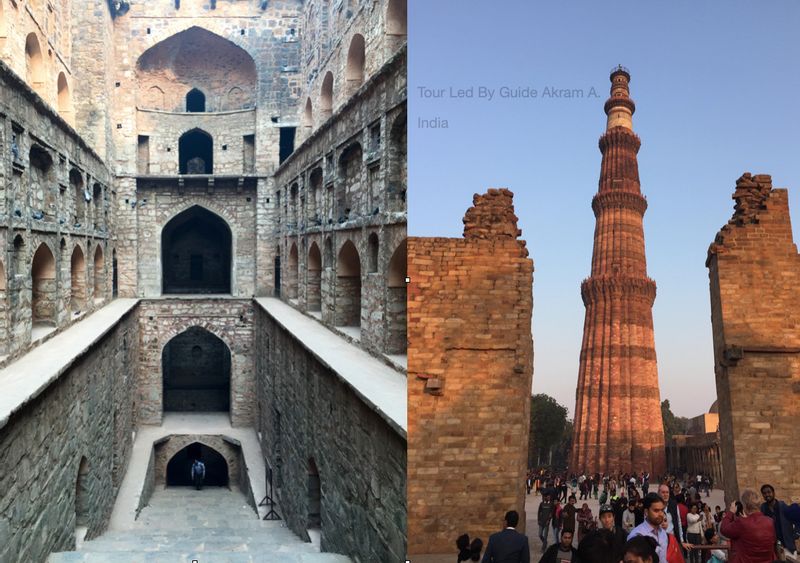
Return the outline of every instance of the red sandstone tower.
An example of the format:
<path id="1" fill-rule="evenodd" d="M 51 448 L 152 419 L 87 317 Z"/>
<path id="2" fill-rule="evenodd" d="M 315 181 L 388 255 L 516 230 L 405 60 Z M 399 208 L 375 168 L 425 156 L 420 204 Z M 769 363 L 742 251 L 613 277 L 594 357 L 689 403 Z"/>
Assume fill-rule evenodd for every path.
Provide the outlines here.
<path id="1" fill-rule="evenodd" d="M 607 117 L 607 129 L 600 139 L 599 146 L 603 156 L 598 191 L 591 202 L 596 219 L 591 274 L 582 284 L 581 291 L 586 310 L 576 400 L 575 419 L 570 471 L 580 472 L 649 471 L 654 477 L 665 472 L 665 446 L 661 413 L 652 316 L 652 307 L 656 293 L 655 281 L 647 277 L 643 227 L 643 217 L 647 204 L 640 190 L 637 156 L 641 141 L 631 128 L 635 105 L 629 94 L 630 73 L 620 66 L 611 73 L 611 94 L 604 107 Z"/>

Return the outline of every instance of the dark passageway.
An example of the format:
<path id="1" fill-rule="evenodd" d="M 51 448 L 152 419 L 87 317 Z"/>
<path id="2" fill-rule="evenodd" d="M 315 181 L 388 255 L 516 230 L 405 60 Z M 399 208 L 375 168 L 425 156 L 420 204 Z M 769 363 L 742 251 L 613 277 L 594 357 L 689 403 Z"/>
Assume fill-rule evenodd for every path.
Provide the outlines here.
<path id="1" fill-rule="evenodd" d="M 193 486 L 191 475 L 191 467 L 194 460 L 198 459 L 205 464 L 205 477 L 203 481 L 203 486 L 214 486 L 227 487 L 229 483 L 228 467 L 224 457 L 215 450 L 203 444 L 195 442 L 187 446 L 175 454 L 167 465 L 167 475 L 166 480 L 167 486 Z"/>

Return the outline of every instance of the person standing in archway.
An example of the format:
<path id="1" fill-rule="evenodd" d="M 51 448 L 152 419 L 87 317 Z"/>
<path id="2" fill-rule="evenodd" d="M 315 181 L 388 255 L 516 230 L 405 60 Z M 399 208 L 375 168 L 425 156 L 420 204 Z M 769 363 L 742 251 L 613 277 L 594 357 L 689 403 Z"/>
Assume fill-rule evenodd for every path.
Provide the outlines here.
<path id="1" fill-rule="evenodd" d="M 203 482 L 205 475 L 205 465 L 201 460 L 197 459 L 192 463 L 191 474 L 192 480 L 197 491 L 202 489 Z"/>

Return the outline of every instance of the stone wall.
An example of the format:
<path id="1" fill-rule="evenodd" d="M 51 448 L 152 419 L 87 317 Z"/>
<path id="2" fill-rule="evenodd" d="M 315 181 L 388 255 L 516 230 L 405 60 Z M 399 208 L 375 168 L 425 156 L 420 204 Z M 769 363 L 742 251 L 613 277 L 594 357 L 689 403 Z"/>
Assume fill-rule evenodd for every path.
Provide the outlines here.
<path id="1" fill-rule="evenodd" d="M 231 361 L 230 404 L 230 418 L 233 426 L 251 426 L 255 419 L 255 385 L 253 347 L 253 302 L 248 300 L 211 298 L 176 298 L 141 301 L 140 307 L 140 324 L 141 354 L 138 360 L 138 376 L 135 399 L 137 424 L 160 424 L 163 416 L 163 376 L 162 365 L 164 348 L 168 342 L 191 327 L 199 327 L 211 333 L 224 342 L 230 351 Z"/>
<path id="2" fill-rule="evenodd" d="M 773 484 L 778 499 L 800 501 L 800 476 L 796 469 L 800 464 L 800 430 L 796 422 L 800 399 L 800 303 L 797 290 L 800 279 L 800 259 L 792 236 L 787 190 L 772 188 L 771 176 L 745 173 L 737 181 L 733 199 L 737 202 L 732 218 L 719 232 L 709 248 L 706 265 L 709 269 L 711 303 L 722 461 L 726 484 L 726 503 L 738 497 L 743 488 L 758 488 L 765 483 Z"/>
<path id="3" fill-rule="evenodd" d="M 474 197 L 474 206 L 466 213 L 464 239 L 410 237 L 408 243 L 409 286 L 408 305 L 408 422 L 408 506 L 409 554 L 452 553 L 454 539 L 464 533 L 485 539 L 497 530 L 508 510 L 518 510 L 524 529 L 525 489 L 533 352 L 531 332 L 533 264 L 518 231 L 512 203 L 512 194 L 507 190 L 489 190 L 488 194 Z"/>
<path id="4" fill-rule="evenodd" d="M 322 550 L 347 554 L 356 562 L 402 561 L 405 555 L 406 483 L 406 442 L 402 435 L 362 401 L 356 393 L 328 368 L 320 363 L 290 334 L 261 309 L 256 307 L 256 349 L 258 417 L 257 424 L 265 457 L 275 472 L 274 477 L 281 515 L 293 531 L 303 537 L 307 537 L 307 529 L 316 512 L 309 485 L 315 469 L 321 482 L 321 510 Z"/>
<path id="5" fill-rule="evenodd" d="M 231 231 L 232 243 L 231 294 L 240 297 L 250 297 L 254 294 L 256 250 L 256 212 L 255 208 L 256 188 L 254 180 L 240 185 L 235 181 L 214 183 L 210 187 L 206 181 L 195 185 L 190 182 L 180 183 L 176 179 L 168 182 L 140 179 L 137 190 L 138 204 L 135 212 L 138 216 L 136 234 L 138 253 L 138 293 L 147 298 L 162 295 L 162 258 L 161 237 L 164 227 L 180 213 L 194 206 L 200 206 L 221 218 Z"/>
<path id="6" fill-rule="evenodd" d="M 50 552 L 74 549 L 76 522 L 87 527 L 87 538 L 91 539 L 103 531 L 108 521 L 130 454 L 134 427 L 131 397 L 134 389 L 136 362 L 139 352 L 136 311 L 130 313 L 95 344 L 90 354 L 80 358 L 43 392 L 11 417 L 0 432 L 0 561 L 44 561 Z"/>
<path id="7" fill-rule="evenodd" d="M 110 232 L 115 220 L 113 209 L 115 198 L 109 172 L 100 158 L 77 134 L 18 77 L 0 62 L 0 176 L 0 182 L 8 187 L 0 192 L 0 241 L 3 245 L 0 255 L 0 271 L 5 289 L 0 322 L 11 337 L 0 344 L 0 353 L 18 353 L 28 348 L 31 340 L 34 277 L 32 271 L 34 254 L 44 243 L 54 260 L 54 271 L 38 282 L 47 285 L 47 312 L 40 311 L 54 327 L 63 328 L 82 314 L 91 311 L 112 296 L 114 242 Z M 84 257 L 73 277 L 72 258 L 77 249 Z M 80 307 L 73 307 L 73 288 L 84 295 Z M 85 298 L 87 291 L 98 300 Z M 99 260 L 95 269 L 95 256 Z"/>

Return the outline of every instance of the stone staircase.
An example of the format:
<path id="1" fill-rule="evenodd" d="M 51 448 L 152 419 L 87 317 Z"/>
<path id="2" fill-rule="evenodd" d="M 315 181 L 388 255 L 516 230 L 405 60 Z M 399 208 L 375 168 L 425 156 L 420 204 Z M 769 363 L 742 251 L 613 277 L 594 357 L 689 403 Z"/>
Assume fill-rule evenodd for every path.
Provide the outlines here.
<path id="1" fill-rule="evenodd" d="M 310 543 L 303 542 L 287 528 L 282 521 L 260 521 L 239 491 L 210 487 L 198 492 L 191 488 L 175 487 L 155 492 L 131 530 L 111 531 L 92 541 L 85 542 L 79 551 L 50 554 L 49 563 L 85 562 L 164 563 L 243 563 L 247 562 L 292 563 L 350 563 L 350 559 L 341 555 L 321 553 Z"/>

